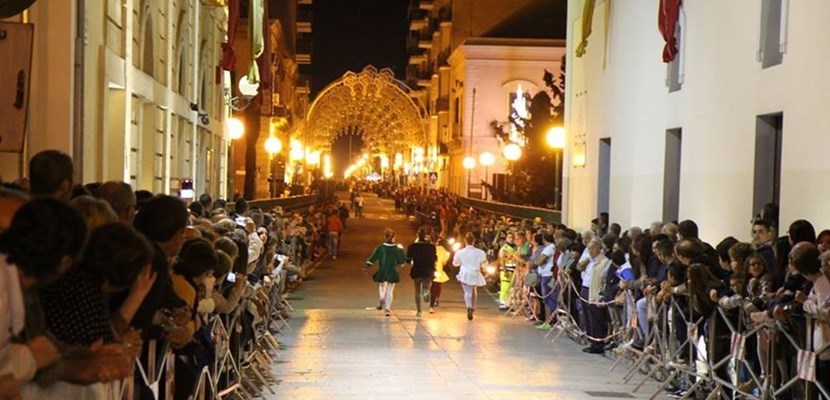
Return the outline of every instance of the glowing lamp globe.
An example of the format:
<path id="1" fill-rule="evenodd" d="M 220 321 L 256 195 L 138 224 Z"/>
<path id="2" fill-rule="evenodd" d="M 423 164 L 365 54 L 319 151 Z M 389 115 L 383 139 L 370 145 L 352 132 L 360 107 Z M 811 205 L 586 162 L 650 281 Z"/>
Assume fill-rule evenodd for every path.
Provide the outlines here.
<path id="1" fill-rule="evenodd" d="M 474 158 L 470 156 L 466 156 L 468 157 L 465 157 L 462 164 L 465 169 L 473 169 L 475 166 L 476 162 Z"/>
<path id="2" fill-rule="evenodd" d="M 272 136 L 267 139 L 264 144 L 266 152 L 271 155 L 274 155 L 280 152 L 282 148 L 282 144 L 278 138 Z"/>
<path id="3" fill-rule="evenodd" d="M 291 159 L 292 160 L 297 161 L 302 160 L 305 158 L 305 154 L 303 148 L 301 147 L 293 147 L 290 151 L 289 155 Z"/>
<path id="4" fill-rule="evenodd" d="M 483 152 L 479 157 L 479 162 L 483 165 L 488 167 L 493 165 L 495 162 L 495 157 L 492 153 L 488 152 Z"/>
<path id="5" fill-rule="evenodd" d="M 551 148 L 558 149 L 563 149 L 566 143 L 565 136 L 565 132 L 564 128 L 560 127 L 554 127 L 549 130 L 546 135 L 546 139 L 547 143 Z"/>
<path id="6" fill-rule="evenodd" d="M 511 143 L 504 148 L 504 157 L 510 161 L 514 161 L 518 160 L 521 156 L 522 152 L 521 147 L 514 143 Z"/>
<path id="7" fill-rule="evenodd" d="M 234 140 L 238 140 L 243 136 L 244 132 L 244 125 L 240 119 L 234 118 L 229 118 L 226 122 L 227 127 L 230 139 Z"/>

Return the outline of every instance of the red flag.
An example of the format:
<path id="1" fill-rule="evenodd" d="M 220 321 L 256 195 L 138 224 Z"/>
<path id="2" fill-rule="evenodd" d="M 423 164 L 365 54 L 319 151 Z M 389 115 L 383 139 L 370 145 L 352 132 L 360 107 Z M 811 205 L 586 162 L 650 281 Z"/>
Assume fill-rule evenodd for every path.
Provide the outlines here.
<path id="1" fill-rule="evenodd" d="M 239 16 L 240 0 L 229 0 L 228 5 L 229 14 L 228 23 L 228 41 L 222 44 L 223 53 L 220 65 L 224 70 L 233 71 L 235 66 L 235 55 L 233 47 L 239 21 Z"/>
<path id="2" fill-rule="evenodd" d="M 682 0 L 660 0 L 658 16 L 658 27 L 661 34 L 665 41 L 663 52 L 663 59 L 664 63 L 669 63 L 673 61 L 678 53 L 676 31 L 679 15 L 679 9 L 682 4 Z"/>

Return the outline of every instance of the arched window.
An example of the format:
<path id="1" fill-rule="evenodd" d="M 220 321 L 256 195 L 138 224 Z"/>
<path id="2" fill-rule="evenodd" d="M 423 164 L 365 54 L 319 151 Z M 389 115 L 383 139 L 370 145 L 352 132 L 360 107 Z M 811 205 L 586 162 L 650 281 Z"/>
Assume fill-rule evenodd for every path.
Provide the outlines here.
<path id="1" fill-rule="evenodd" d="M 177 84 L 176 91 L 184 96 L 186 90 L 187 84 L 187 71 L 188 67 L 187 62 L 187 56 L 186 45 L 187 41 L 183 39 L 180 42 L 179 47 L 178 70 Z"/>
<path id="2" fill-rule="evenodd" d="M 184 11 L 180 11 L 176 28 L 175 71 L 175 78 L 173 88 L 176 92 L 186 97 L 189 62 L 188 54 L 190 50 L 190 30 L 187 21 L 187 13 Z"/>
<path id="3" fill-rule="evenodd" d="M 155 61 L 154 44 L 154 27 L 151 14 L 150 13 L 149 6 L 145 10 L 145 17 L 143 27 L 142 44 L 141 61 L 142 59 L 141 70 L 151 76 L 154 76 L 154 65 Z"/>
<path id="4" fill-rule="evenodd" d="M 201 110 L 205 111 L 212 110 L 208 103 L 209 103 L 208 83 L 209 73 L 207 58 L 208 59 L 206 52 L 207 50 L 207 41 L 203 40 L 200 46 L 199 53 L 199 58 L 201 61 L 199 65 L 200 74 L 199 75 L 199 88 L 198 103 Z"/>

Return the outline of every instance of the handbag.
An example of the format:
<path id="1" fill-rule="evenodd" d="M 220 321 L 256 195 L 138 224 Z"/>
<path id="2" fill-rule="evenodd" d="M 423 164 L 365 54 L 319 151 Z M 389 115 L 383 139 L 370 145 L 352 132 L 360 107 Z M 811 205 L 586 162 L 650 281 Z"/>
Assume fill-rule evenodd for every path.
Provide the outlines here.
<path id="1" fill-rule="evenodd" d="M 614 301 L 615 305 L 619 306 L 623 306 L 625 303 L 626 298 L 626 294 L 625 290 L 619 290 L 614 299 Z"/>
<path id="2" fill-rule="evenodd" d="M 530 287 L 536 287 L 539 283 L 540 280 L 537 272 L 529 272 L 525 275 L 524 280 L 524 285 Z"/>

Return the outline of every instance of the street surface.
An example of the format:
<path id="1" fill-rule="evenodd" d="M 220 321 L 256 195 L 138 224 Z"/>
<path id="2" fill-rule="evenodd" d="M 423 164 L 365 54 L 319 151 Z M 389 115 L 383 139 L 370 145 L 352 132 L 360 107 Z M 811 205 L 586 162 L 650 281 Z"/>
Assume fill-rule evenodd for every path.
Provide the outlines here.
<path id="1" fill-rule="evenodd" d="M 460 285 L 453 279 L 445 284 L 440 304 L 435 314 L 425 313 L 420 320 L 415 318 L 414 289 L 406 269 L 402 270 L 402 279 L 396 288 L 392 318 L 377 310 L 377 286 L 360 269 L 374 247 L 382 242 L 384 227 L 392 227 L 397 233 L 398 242 L 407 245 L 414 240 L 416 226 L 395 210 L 393 201 L 366 195 L 365 219 L 349 219 L 337 259 L 324 261 L 289 299 L 296 310 L 289 321 L 292 330 L 284 329 L 277 337 L 284 349 L 278 354 L 274 372 L 279 381 L 274 388 L 276 395 L 266 394 L 269 399 L 563 399 L 569 400 L 647 398 L 657 386 L 652 380 L 636 393 L 630 393 L 642 377 L 638 374 L 629 386 L 621 383 L 628 364 L 621 365 L 613 372 L 608 372 L 613 360 L 602 356 L 583 354 L 580 345 L 563 336 L 553 344 L 522 317 L 510 318 L 500 314 L 492 296 L 481 290 L 474 321 L 467 321 Z"/>

